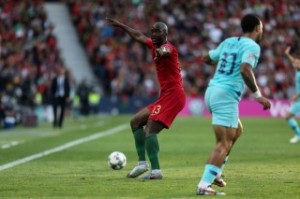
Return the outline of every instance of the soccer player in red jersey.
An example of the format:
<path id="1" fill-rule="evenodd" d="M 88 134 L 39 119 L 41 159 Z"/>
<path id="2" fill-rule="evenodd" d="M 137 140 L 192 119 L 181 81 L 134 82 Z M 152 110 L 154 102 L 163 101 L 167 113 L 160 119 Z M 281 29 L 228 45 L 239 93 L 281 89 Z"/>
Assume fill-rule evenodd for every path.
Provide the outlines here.
<path id="1" fill-rule="evenodd" d="M 163 128 L 169 128 L 177 115 L 183 108 L 185 104 L 185 94 L 182 81 L 178 59 L 178 53 L 176 48 L 167 40 L 168 28 L 166 24 L 161 22 L 156 22 L 151 29 L 151 38 L 147 37 L 139 31 L 129 27 L 115 19 L 107 18 L 107 19 L 113 26 L 121 28 L 135 40 L 145 45 L 152 50 L 152 57 L 155 64 L 157 74 L 160 87 L 160 96 L 155 102 L 149 105 L 135 114 L 130 123 L 134 137 L 136 149 L 138 156 L 138 162 L 134 169 L 128 173 L 127 177 L 134 178 L 146 172 L 149 168 L 146 159 L 146 151 L 151 163 L 151 171 L 142 178 L 147 179 L 162 179 L 163 177 L 160 167 L 158 158 L 159 146 L 157 135 Z"/>

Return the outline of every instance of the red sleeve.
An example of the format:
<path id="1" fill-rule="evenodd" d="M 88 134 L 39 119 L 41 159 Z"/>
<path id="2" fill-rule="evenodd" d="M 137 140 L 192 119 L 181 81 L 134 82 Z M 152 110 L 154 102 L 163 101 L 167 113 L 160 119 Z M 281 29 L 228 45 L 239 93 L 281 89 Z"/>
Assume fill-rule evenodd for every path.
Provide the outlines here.
<path id="1" fill-rule="evenodd" d="M 152 39 L 151 38 L 147 38 L 145 42 L 148 47 L 148 48 L 152 49 L 153 47 Z"/>

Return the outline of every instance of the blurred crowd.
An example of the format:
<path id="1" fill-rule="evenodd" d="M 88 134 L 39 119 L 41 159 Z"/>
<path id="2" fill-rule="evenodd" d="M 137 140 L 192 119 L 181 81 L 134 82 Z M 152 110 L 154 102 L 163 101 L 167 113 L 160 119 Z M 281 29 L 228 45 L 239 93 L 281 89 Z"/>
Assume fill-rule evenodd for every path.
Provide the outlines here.
<path id="1" fill-rule="evenodd" d="M 266 0 L 250 0 L 246 1 L 230 0 L 219 1 L 215 0 L 161 0 L 157 1 L 145 0 L 109 0 L 95 1 L 69 0 L 68 3 L 72 18 L 82 42 L 91 61 L 94 70 L 104 86 L 106 94 L 110 95 L 139 96 L 156 96 L 159 90 L 153 65 L 149 51 L 138 43 L 132 41 L 128 35 L 119 29 L 115 29 L 108 24 L 105 19 L 107 16 L 117 19 L 134 28 L 139 30 L 149 36 L 149 29 L 154 22 L 159 21 L 165 22 L 169 28 L 168 40 L 178 47 L 180 59 L 180 65 L 187 95 L 192 96 L 203 95 L 208 82 L 214 71 L 214 68 L 201 63 L 201 55 L 205 54 L 210 49 L 215 47 L 220 41 L 229 36 L 241 35 L 240 18 L 247 13 L 255 13 L 260 16 L 264 24 L 264 40 L 261 44 L 262 50 L 258 67 L 255 71 L 258 83 L 265 95 L 272 99 L 283 99 L 291 97 L 294 91 L 294 70 L 284 55 L 285 46 L 291 45 L 295 55 L 299 57 L 300 33 L 300 2 L 296 0 L 285 1 L 281 0 L 276 1 Z M 250 93 L 247 89 L 244 97 L 250 97 Z"/>
<path id="2" fill-rule="evenodd" d="M 46 111 L 51 105 L 51 81 L 55 76 L 58 68 L 62 67 L 66 67 L 60 55 L 60 52 L 57 46 L 57 40 L 53 33 L 55 25 L 50 22 L 46 13 L 43 0 L 0 0 L 0 50 L 1 54 L 0 61 L 0 127 L 7 125 L 7 128 L 18 123 L 25 123 L 31 126 L 36 124 L 36 116 L 38 111 L 42 114 L 51 114 L 51 111 Z M 66 71 L 73 86 L 75 83 L 71 71 Z M 82 85 L 79 89 L 83 88 Z M 86 86 L 84 89 L 88 89 Z"/>
<path id="3" fill-rule="evenodd" d="M 56 67 L 62 64 L 57 47 L 57 42 L 53 34 L 54 25 L 49 21 L 43 6 L 43 1 L 18 1 L 0 0 L 0 24 L 1 46 L 0 75 L 1 115 L 12 115 L 25 110 L 29 111 L 37 103 L 43 103 L 37 100 L 42 100 L 45 104 L 49 99 L 49 94 L 48 90 L 50 81 L 54 74 Z"/>
<path id="4" fill-rule="evenodd" d="M 146 0 L 99 0 L 95 1 L 73 0 L 62 0 L 59 2 L 66 2 L 80 39 L 92 64 L 93 70 L 101 82 L 105 95 L 127 97 L 133 96 L 148 97 L 156 97 L 159 93 L 159 87 L 150 51 L 145 47 L 136 42 L 132 41 L 126 33 L 109 25 L 104 18 L 108 17 L 115 18 L 148 35 L 151 25 L 157 21 L 164 21 L 169 27 L 168 40 L 178 48 L 180 65 L 187 96 L 202 96 L 210 78 L 213 74 L 215 67 L 208 66 L 201 62 L 201 56 L 227 37 L 241 34 L 240 19 L 246 13 L 257 13 L 264 22 L 264 39 L 261 44 L 262 50 L 258 67 L 255 71 L 258 83 L 265 95 L 272 99 L 283 99 L 290 98 L 294 91 L 294 70 L 284 55 L 284 50 L 288 45 L 292 45 L 292 54 L 299 57 L 300 33 L 300 2 L 296 0 L 285 1 L 257 0 L 242 1 L 234 0 L 219 1 L 215 0 L 160 0 L 156 1 Z M 50 105 L 50 84 L 58 67 L 64 66 L 53 31 L 55 27 L 48 18 L 44 6 L 45 0 L 0 0 L 0 44 L 1 48 L 0 67 L 0 123 L 5 117 L 19 119 L 15 110 L 28 111 L 39 105 Z M 72 76 L 71 70 L 67 72 L 74 86 L 73 91 L 78 94 L 82 102 L 86 102 L 90 87 L 84 82 L 77 84 Z M 245 97 L 250 97 L 250 92 L 246 91 Z M 87 112 L 85 107 L 83 113 Z"/>

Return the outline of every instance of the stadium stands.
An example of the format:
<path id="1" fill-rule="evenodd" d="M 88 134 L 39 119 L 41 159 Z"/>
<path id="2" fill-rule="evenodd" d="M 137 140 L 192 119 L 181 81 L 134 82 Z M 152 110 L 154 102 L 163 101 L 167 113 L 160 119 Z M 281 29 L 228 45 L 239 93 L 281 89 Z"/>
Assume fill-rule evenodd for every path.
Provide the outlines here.
<path id="1" fill-rule="evenodd" d="M 1 115 L 12 116 L 17 119 L 16 123 L 21 121 L 20 115 L 31 115 L 36 104 L 49 104 L 49 84 L 58 65 L 64 65 L 60 57 L 56 39 L 52 32 L 55 25 L 49 21 L 43 6 L 44 2 L 40 0 L 34 1 L 12 1 L 4 0 L 0 2 L 1 11 L 0 16 L 1 52 L 0 67 L 0 77 L 1 107 Z M 2 123 L 4 122 L 5 118 L 2 118 Z"/>
<path id="2" fill-rule="evenodd" d="M 139 96 L 143 95 L 152 96 L 157 94 L 158 88 L 151 62 L 150 53 L 146 53 L 146 49 L 138 44 L 129 40 L 125 33 L 118 30 L 113 30 L 105 21 L 106 16 L 116 18 L 148 34 L 148 26 L 158 20 L 165 21 L 169 26 L 169 39 L 178 47 L 180 54 L 180 59 L 187 95 L 203 95 L 209 79 L 213 73 L 213 69 L 201 63 L 200 56 L 208 49 L 215 46 L 221 39 L 231 35 L 239 35 L 241 31 L 238 18 L 246 13 L 253 12 L 259 15 L 263 20 L 265 27 L 265 36 L 262 45 L 262 54 L 258 69 L 256 70 L 258 82 L 264 94 L 271 99 L 282 99 L 290 97 L 293 91 L 294 81 L 294 72 L 283 54 L 285 46 L 292 45 L 295 50 L 299 48 L 300 3 L 296 1 L 260 1 L 256 0 L 246 1 L 220 1 L 208 0 L 187 2 L 182 0 L 178 1 L 170 0 L 150 1 L 143 0 L 131 1 L 89 1 L 69 0 L 68 4 L 76 27 L 92 63 L 95 71 L 105 87 L 106 94 L 113 94 L 130 96 L 135 95 Z M 244 97 L 250 97 L 248 90 Z"/>
<path id="3" fill-rule="evenodd" d="M 300 2 L 293 0 L 288 2 L 267 0 L 263 1 L 254 0 L 248 1 L 215 1 L 211 0 L 191 1 L 187 3 L 183 0 L 162 0 L 158 1 L 136 0 L 113 1 L 109 0 L 96 1 L 67 0 L 59 2 L 66 2 L 76 29 L 95 73 L 101 82 L 106 95 L 128 97 L 134 96 L 155 97 L 160 92 L 150 54 L 146 48 L 134 42 L 123 32 L 117 29 L 113 29 L 105 20 L 105 16 L 116 18 L 148 34 L 149 26 L 158 20 L 165 21 L 169 27 L 169 35 L 168 39 L 178 47 L 180 56 L 180 63 L 187 95 L 192 96 L 203 95 L 209 79 L 213 73 L 213 68 L 205 65 L 201 61 L 200 56 L 228 35 L 240 35 L 239 18 L 246 13 L 253 12 L 258 14 L 263 20 L 265 28 L 265 36 L 262 45 L 262 54 L 256 74 L 258 81 L 263 93 L 270 99 L 285 99 L 292 96 L 294 89 L 294 70 L 284 55 L 284 48 L 288 45 L 292 45 L 293 53 L 299 56 L 300 26 Z M 37 105 L 46 105 L 50 103 L 49 94 L 49 84 L 57 67 L 64 64 L 61 58 L 56 39 L 53 33 L 55 25 L 50 22 L 45 11 L 43 0 L 14 1 L 0 0 L 0 24 L 1 46 L 0 73 L 0 89 L 1 97 L 0 116 L 2 123 L 4 113 L 15 116 L 19 122 L 16 110 L 31 110 Z M 250 97 L 250 92 L 246 91 L 245 97 Z M 71 77 L 73 71 L 69 71 Z"/>

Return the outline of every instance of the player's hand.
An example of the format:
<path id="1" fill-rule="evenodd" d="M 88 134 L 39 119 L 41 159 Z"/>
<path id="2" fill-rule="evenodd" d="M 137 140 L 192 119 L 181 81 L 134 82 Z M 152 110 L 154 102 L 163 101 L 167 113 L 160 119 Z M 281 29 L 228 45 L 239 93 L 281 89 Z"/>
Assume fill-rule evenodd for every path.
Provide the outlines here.
<path id="1" fill-rule="evenodd" d="M 159 57 L 164 57 L 169 55 L 170 54 L 170 50 L 166 47 L 162 46 L 162 47 L 156 49 L 156 56 Z"/>
<path id="2" fill-rule="evenodd" d="M 285 50 L 285 54 L 289 54 L 291 49 L 291 47 L 289 45 Z"/>
<path id="3" fill-rule="evenodd" d="M 106 16 L 106 19 L 111 25 L 116 26 L 120 26 L 121 23 L 117 20 L 107 17 Z"/>
<path id="4" fill-rule="evenodd" d="M 263 104 L 263 110 L 266 110 L 271 108 L 271 103 L 267 98 L 263 97 L 259 97 L 255 99 L 258 101 L 262 106 Z"/>
<path id="5" fill-rule="evenodd" d="M 156 51 L 156 56 L 159 57 L 163 56 L 163 52 L 162 48 L 157 48 Z"/>

